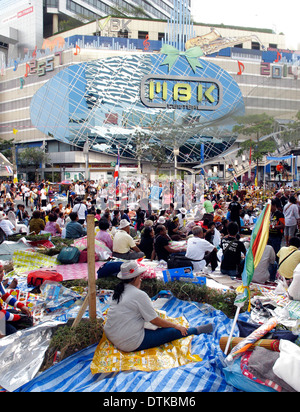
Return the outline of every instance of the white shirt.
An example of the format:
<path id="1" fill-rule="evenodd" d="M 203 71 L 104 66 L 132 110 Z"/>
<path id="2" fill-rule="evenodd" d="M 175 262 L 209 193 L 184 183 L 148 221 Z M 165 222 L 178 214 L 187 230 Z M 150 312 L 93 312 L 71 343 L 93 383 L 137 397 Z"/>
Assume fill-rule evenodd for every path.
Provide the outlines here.
<path id="1" fill-rule="evenodd" d="M 73 207 L 72 212 L 77 212 L 79 221 L 80 220 L 85 220 L 86 218 L 85 212 L 87 211 L 86 205 L 82 203 L 78 203 Z"/>
<path id="2" fill-rule="evenodd" d="M 82 183 L 79 187 L 79 193 L 81 196 L 85 195 L 85 185 L 83 184 Z"/>
<path id="3" fill-rule="evenodd" d="M 298 206 L 297 204 L 289 203 L 289 202 L 284 206 L 283 211 L 283 212 L 285 219 L 285 226 L 295 226 L 297 223 L 297 219 L 299 219 L 299 211 Z"/>
<path id="4" fill-rule="evenodd" d="M 12 230 L 15 229 L 14 225 L 12 224 L 10 220 L 6 219 L 2 219 L 4 220 L 0 221 L 0 228 L 4 231 L 7 236 L 15 234 L 15 231 Z"/>
<path id="5" fill-rule="evenodd" d="M 113 240 L 113 250 L 114 252 L 123 254 L 129 252 L 131 248 L 135 248 L 136 244 L 133 239 L 128 233 L 123 230 L 119 229 L 116 233 Z"/>
<path id="6" fill-rule="evenodd" d="M 197 260 L 201 260 L 201 262 L 193 262 L 193 265 L 194 271 L 201 271 L 205 267 L 206 263 L 204 259 L 205 252 L 212 252 L 215 246 L 209 242 L 204 239 L 197 237 L 193 237 L 188 239 L 187 245 L 186 256 L 187 258 Z"/>
<path id="7" fill-rule="evenodd" d="M 119 303 L 115 300 L 111 301 L 107 316 L 107 320 L 104 327 L 104 330 L 107 337 L 118 349 L 129 352 L 137 349 L 143 341 L 145 332 L 144 329 L 144 323 L 154 320 L 157 316 L 149 296 L 144 292 L 132 285 L 126 284 Z"/>
<path id="8" fill-rule="evenodd" d="M 266 245 L 266 246 L 261 259 L 258 265 L 254 271 L 254 273 L 252 281 L 255 282 L 264 283 L 269 280 L 270 276 L 270 274 L 268 268 L 270 264 L 274 264 L 276 259 L 275 252 L 272 246 L 268 245 Z"/>
<path id="9" fill-rule="evenodd" d="M 42 188 L 40 194 L 41 192 L 41 200 L 43 200 L 47 199 L 47 193 L 45 188 Z"/>

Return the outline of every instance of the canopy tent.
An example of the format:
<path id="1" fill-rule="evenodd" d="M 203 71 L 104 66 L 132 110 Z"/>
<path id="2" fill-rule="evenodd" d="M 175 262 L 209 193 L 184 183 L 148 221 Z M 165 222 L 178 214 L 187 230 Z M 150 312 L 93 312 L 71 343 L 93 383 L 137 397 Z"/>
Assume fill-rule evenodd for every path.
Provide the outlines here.
<path id="1" fill-rule="evenodd" d="M 297 179 L 297 173 L 298 175 L 297 166 L 297 156 L 291 155 L 287 155 L 285 156 L 267 156 L 266 159 L 270 161 L 278 161 L 287 160 L 291 159 L 291 170 L 292 182 L 291 180 L 292 186 L 294 183 L 294 175 L 296 175 L 296 181 Z M 295 159 L 295 161 L 292 160 Z"/>
<path id="2" fill-rule="evenodd" d="M 281 156 L 275 157 L 271 156 L 267 156 L 267 160 L 271 160 L 278 161 L 292 159 L 296 157 L 297 156 L 290 155 L 286 155 L 288 156 Z"/>

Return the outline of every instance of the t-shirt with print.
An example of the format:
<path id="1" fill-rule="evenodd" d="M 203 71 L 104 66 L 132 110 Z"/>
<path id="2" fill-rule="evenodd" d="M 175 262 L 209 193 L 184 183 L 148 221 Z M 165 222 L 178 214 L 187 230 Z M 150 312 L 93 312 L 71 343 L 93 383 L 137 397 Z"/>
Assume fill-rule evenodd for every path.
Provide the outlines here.
<path id="1" fill-rule="evenodd" d="M 285 222 L 284 215 L 281 211 L 277 210 L 273 213 L 271 213 L 270 220 L 269 236 L 273 238 L 282 238 L 283 234 L 283 229 L 279 229 L 276 227 L 280 224 Z"/>
<path id="2" fill-rule="evenodd" d="M 223 238 L 221 242 L 221 247 L 223 251 L 223 258 L 221 264 L 221 269 L 226 270 L 236 270 L 236 266 L 241 263 L 242 257 L 242 252 L 245 256 L 246 252 L 246 249 L 244 243 L 240 241 L 233 237 L 228 236 L 228 237 Z"/>

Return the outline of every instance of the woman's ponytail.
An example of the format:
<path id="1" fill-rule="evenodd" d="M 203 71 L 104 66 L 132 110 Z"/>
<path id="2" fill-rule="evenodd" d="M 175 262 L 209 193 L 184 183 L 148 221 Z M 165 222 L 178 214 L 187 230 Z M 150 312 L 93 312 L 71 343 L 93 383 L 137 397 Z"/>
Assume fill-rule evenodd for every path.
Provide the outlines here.
<path id="1" fill-rule="evenodd" d="M 131 283 L 132 279 L 127 279 L 129 280 L 123 280 L 118 284 L 116 285 L 114 289 L 114 293 L 112 297 L 112 300 L 117 300 L 117 303 L 119 303 L 121 296 L 124 291 L 125 287 L 125 284 Z"/>

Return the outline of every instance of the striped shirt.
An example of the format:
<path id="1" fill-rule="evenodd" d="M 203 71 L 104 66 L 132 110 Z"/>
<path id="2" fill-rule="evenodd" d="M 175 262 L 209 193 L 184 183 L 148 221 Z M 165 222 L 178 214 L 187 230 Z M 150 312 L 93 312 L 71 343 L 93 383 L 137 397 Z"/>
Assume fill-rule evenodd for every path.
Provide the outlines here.
<path id="1" fill-rule="evenodd" d="M 0 298 L 7 304 L 16 308 L 21 309 L 24 305 L 24 304 L 18 301 L 9 293 L 7 293 L 2 283 L 0 283 Z M 10 313 L 10 312 L 3 309 L 2 308 L 0 304 L 0 311 L 4 313 L 6 321 L 16 321 L 21 319 L 20 315 Z"/>

